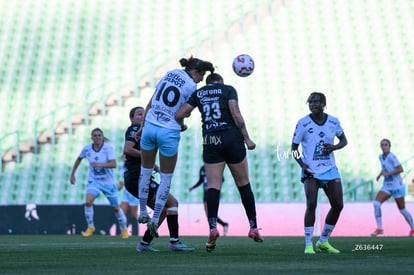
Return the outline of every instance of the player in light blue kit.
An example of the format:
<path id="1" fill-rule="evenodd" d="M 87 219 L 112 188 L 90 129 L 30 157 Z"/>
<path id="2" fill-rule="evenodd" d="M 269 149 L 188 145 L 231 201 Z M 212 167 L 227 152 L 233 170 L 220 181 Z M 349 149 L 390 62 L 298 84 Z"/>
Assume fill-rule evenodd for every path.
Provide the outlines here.
<path id="1" fill-rule="evenodd" d="M 158 225 L 161 213 L 166 203 L 169 193 L 171 182 L 177 159 L 177 155 L 180 138 L 181 125 L 175 119 L 176 112 L 187 100 L 196 89 L 198 83 L 202 81 L 206 71 L 214 72 L 213 64 L 196 58 L 190 57 L 189 59 L 181 58 L 180 63 L 184 69 L 175 69 L 170 71 L 157 83 L 155 92 L 147 106 L 142 130 L 141 145 L 141 169 L 139 185 L 140 214 L 138 220 L 141 223 L 148 223 L 147 225 L 154 237 L 158 237 Z M 160 173 L 160 183 L 157 191 L 154 209 L 152 220 L 149 216 L 146 208 L 148 199 L 150 179 L 152 174 L 158 149 L 159 151 Z"/>
<path id="2" fill-rule="evenodd" d="M 75 185 L 76 181 L 75 173 L 83 158 L 87 159 L 89 163 L 89 171 L 88 182 L 86 192 L 86 200 L 84 209 L 85 213 L 85 216 L 88 226 L 87 230 L 83 234 L 84 237 L 91 237 L 95 231 L 94 220 L 94 212 L 93 205 L 95 198 L 97 198 L 101 192 L 106 196 L 109 202 L 112 207 L 121 229 L 121 238 L 128 238 L 127 224 L 126 217 L 119 204 L 118 200 L 117 185 L 114 177 L 113 168 L 116 168 L 116 160 L 113 148 L 109 143 L 105 142 L 103 131 L 98 128 L 92 129 L 91 136 L 94 143 L 84 146 L 79 156 L 76 160 L 73 166 L 70 179 L 71 184 Z"/>
<path id="3" fill-rule="evenodd" d="M 403 169 L 397 157 L 390 151 L 391 143 L 389 139 L 382 139 L 380 143 L 382 154 L 380 154 L 379 159 L 381 166 L 381 170 L 379 174 L 376 178 L 377 182 L 382 175 L 384 178 L 382 189 L 377 194 L 373 203 L 374 207 L 374 213 L 377 225 L 376 230 L 370 236 L 377 236 L 384 233 L 382 225 L 381 204 L 392 196 L 395 200 L 400 212 L 409 224 L 410 228 L 409 236 L 414 236 L 414 223 L 411 215 L 405 207 L 405 187 L 401 175 Z"/>
<path id="4" fill-rule="evenodd" d="M 301 174 L 301 180 L 304 184 L 304 188 L 306 197 L 306 210 L 304 220 L 305 246 L 304 254 L 315 254 L 312 241 L 315 219 L 315 213 L 317 202 L 318 191 L 321 187 L 329 199 L 331 207 L 326 217 L 324 226 L 320 237 L 315 246 L 316 250 L 325 251 L 329 253 L 338 254 L 339 250 L 330 245 L 328 240 L 339 218 L 340 213 L 343 208 L 343 193 L 340 173 L 335 162 L 333 151 L 341 149 L 347 145 L 347 139 L 338 119 L 324 112 L 326 105 L 326 96 L 321 93 L 315 92 L 310 94 L 307 101 L 311 113 L 300 119 L 297 124 L 292 141 L 292 149 L 293 155 L 302 169 Z M 298 150 L 299 144 L 302 145 L 302 157 Z M 338 143 L 334 145 L 335 137 L 339 139 Z"/>

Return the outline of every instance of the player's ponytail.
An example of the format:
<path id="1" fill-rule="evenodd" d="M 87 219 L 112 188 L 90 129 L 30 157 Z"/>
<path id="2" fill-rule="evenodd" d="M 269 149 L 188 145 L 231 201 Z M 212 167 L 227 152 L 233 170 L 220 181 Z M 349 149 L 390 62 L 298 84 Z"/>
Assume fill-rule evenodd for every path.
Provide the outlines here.
<path id="1" fill-rule="evenodd" d="M 183 58 L 181 58 L 179 62 L 180 62 L 181 66 L 183 67 L 188 71 L 195 70 L 199 72 L 204 72 L 209 71 L 212 73 L 213 73 L 215 69 L 212 63 L 211 62 L 200 60 L 202 59 L 194 58 L 192 55 L 189 59 Z"/>

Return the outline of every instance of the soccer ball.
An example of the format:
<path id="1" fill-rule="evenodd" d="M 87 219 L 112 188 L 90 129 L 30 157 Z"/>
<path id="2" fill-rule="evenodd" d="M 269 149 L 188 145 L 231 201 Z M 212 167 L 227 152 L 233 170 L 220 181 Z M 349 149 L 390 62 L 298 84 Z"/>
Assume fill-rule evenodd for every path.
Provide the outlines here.
<path id="1" fill-rule="evenodd" d="M 253 73 L 255 67 L 254 64 L 254 60 L 249 55 L 245 54 L 241 54 L 241 55 L 236 56 L 233 61 L 233 70 L 236 74 L 237 75 L 241 77 L 246 77 Z"/>

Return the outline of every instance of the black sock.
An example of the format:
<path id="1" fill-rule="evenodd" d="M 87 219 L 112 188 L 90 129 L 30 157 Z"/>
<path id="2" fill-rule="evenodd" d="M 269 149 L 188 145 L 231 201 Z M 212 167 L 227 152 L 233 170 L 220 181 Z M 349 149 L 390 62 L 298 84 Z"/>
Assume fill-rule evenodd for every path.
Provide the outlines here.
<path id="1" fill-rule="evenodd" d="M 245 209 L 246 214 L 248 218 L 250 227 L 253 228 L 257 228 L 256 215 L 255 200 L 254 195 L 251 189 L 250 183 L 246 185 L 238 188 L 241 198 L 242 203 Z"/>
<path id="2" fill-rule="evenodd" d="M 219 204 L 220 196 L 220 190 L 219 190 L 211 188 L 207 190 L 207 209 L 208 215 L 207 213 L 210 229 L 216 228 L 217 226 L 217 220 Z"/>
<path id="3" fill-rule="evenodd" d="M 147 243 L 145 244 L 150 244 L 152 241 L 154 237 L 151 235 L 149 230 L 147 229 L 144 234 L 144 235 L 142 239 L 143 242 L 146 242 L 143 244 Z"/>
<path id="4" fill-rule="evenodd" d="M 179 231 L 178 218 L 178 214 L 174 214 L 174 215 L 166 215 L 168 227 L 170 234 L 170 238 L 172 239 L 176 239 L 178 242 L 179 236 Z"/>
<path id="5" fill-rule="evenodd" d="M 221 218 L 217 217 L 217 223 L 218 223 L 223 226 L 227 224 L 227 223 L 222 220 Z"/>

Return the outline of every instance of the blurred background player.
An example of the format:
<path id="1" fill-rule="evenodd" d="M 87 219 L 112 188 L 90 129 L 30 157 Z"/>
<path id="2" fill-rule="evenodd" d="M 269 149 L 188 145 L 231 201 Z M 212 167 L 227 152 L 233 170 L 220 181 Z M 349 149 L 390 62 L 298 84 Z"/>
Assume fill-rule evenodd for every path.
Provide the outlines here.
<path id="1" fill-rule="evenodd" d="M 219 203 L 225 165 L 227 164 L 231 172 L 239 191 L 242 203 L 246 213 L 250 229 L 248 235 L 251 238 L 256 242 L 263 242 L 263 238 L 260 235 L 257 227 L 255 198 L 251 188 L 248 170 L 248 161 L 246 155 L 246 145 L 249 150 L 253 150 L 256 145 L 250 138 L 242 115 L 239 108 L 237 91 L 231 86 L 224 84 L 223 79 L 219 74 L 213 73 L 207 77 L 206 82 L 207 85 L 194 92 L 188 100 L 177 113 L 176 118 L 185 130 L 186 126 L 183 123 L 183 119 L 189 115 L 196 106 L 199 110 L 202 118 L 203 146 L 203 159 L 206 172 L 208 189 L 207 192 L 207 204 L 208 218 L 210 233 L 206 245 L 206 249 L 209 253 L 214 250 L 219 236 L 217 225 Z"/>
<path id="2" fill-rule="evenodd" d="M 142 124 L 145 111 L 143 107 L 133 107 L 129 113 L 129 117 L 131 124 L 127 129 L 125 133 L 124 153 L 126 158 L 124 175 L 125 187 L 128 192 L 136 198 L 138 199 L 139 180 L 141 165 L 141 152 L 138 132 Z M 158 227 L 162 223 L 165 217 L 167 217 L 167 222 L 170 235 L 169 249 L 175 251 L 193 251 L 194 248 L 183 243 L 179 238 L 178 211 L 178 201 L 170 194 L 169 194 L 164 208 L 159 218 Z M 145 252 L 147 251 L 154 252 L 160 251 L 151 246 L 151 243 L 154 237 L 151 235 L 150 230 L 147 229 L 141 241 L 138 243 L 136 248 L 138 252 Z M 149 187 L 149 197 L 147 205 L 154 210 L 155 195 L 159 185 L 151 177 Z"/>
<path id="3" fill-rule="evenodd" d="M 213 64 L 196 58 L 190 57 L 189 59 L 181 58 L 180 63 L 184 69 L 177 69 L 167 72 L 163 78 L 157 83 L 155 91 L 147 106 L 142 132 L 141 143 L 141 159 L 142 163 L 139 187 L 140 214 L 138 219 L 140 223 L 146 223 L 154 236 L 158 238 L 158 225 L 160 214 L 166 203 L 170 189 L 171 182 L 176 165 L 178 149 L 180 138 L 181 125 L 175 119 L 175 115 L 179 108 L 186 102 L 189 97 L 196 89 L 198 83 L 203 80 L 206 71 L 214 72 Z M 148 215 L 146 208 L 148 198 L 149 184 L 158 150 L 159 150 L 160 172 L 160 183 L 157 191 L 154 211 L 152 219 Z"/>
<path id="4" fill-rule="evenodd" d="M 411 215 L 405 207 L 405 187 L 401 175 L 400 175 L 403 171 L 401 164 L 395 155 L 390 151 L 391 143 L 389 139 L 382 139 L 380 143 L 382 154 L 379 155 L 379 159 L 381 166 L 381 170 L 379 174 L 376 178 L 376 181 L 379 181 L 380 177 L 384 177 L 382 188 L 377 194 L 373 203 L 374 207 L 374 213 L 377 226 L 376 230 L 370 236 L 377 236 L 384 233 L 382 223 L 381 204 L 392 196 L 394 198 L 400 213 L 404 216 L 410 227 L 409 236 L 414 236 L 414 223 Z"/>
<path id="5" fill-rule="evenodd" d="M 128 191 L 124 186 L 125 185 L 124 180 L 120 180 L 119 182 L 118 191 L 124 190 L 122 191 L 122 195 L 121 202 L 120 206 L 126 216 L 127 215 L 128 211 L 133 222 L 131 226 L 132 227 L 131 231 L 131 235 L 139 235 L 139 224 L 137 220 L 138 214 L 138 210 L 139 200 L 131 194 Z M 123 155 L 122 158 L 122 164 L 120 167 L 122 177 L 124 176 L 125 170 L 125 155 Z"/>
<path id="6" fill-rule="evenodd" d="M 317 250 L 335 254 L 340 253 L 340 251 L 329 244 L 328 240 L 338 220 L 343 207 L 343 193 L 340 173 L 335 162 L 333 151 L 341 149 L 347 145 L 347 139 L 338 119 L 324 112 L 326 105 L 326 97 L 323 93 L 314 92 L 308 97 L 307 102 L 311 113 L 305 116 L 298 121 L 293 137 L 291 147 L 293 155 L 302 169 L 301 174 L 301 181 L 303 181 L 306 198 L 306 209 L 304 221 L 305 245 L 305 254 L 315 254 L 312 241 L 315 219 L 315 213 L 317 202 L 319 188 L 322 188 L 329 200 L 331 207 L 326 217 L 324 226 L 320 237 L 315 246 Z M 302 154 L 297 151 L 300 143 L 302 146 Z M 335 137 L 339 138 L 339 143 L 334 145 Z"/>
<path id="7" fill-rule="evenodd" d="M 196 188 L 202 185 L 203 187 L 203 203 L 206 216 L 207 217 L 208 217 L 207 206 L 207 178 L 204 165 L 202 165 L 199 172 L 199 180 L 192 186 L 189 189 L 190 192 Z M 221 219 L 222 218 L 217 217 L 217 223 L 219 223 L 223 228 L 223 235 L 226 236 L 228 231 L 229 224 Z M 224 177 L 223 180 L 224 182 Z"/>
<path id="8" fill-rule="evenodd" d="M 94 212 L 93 205 L 95 198 L 97 198 L 101 192 L 106 196 L 114 212 L 119 224 L 122 238 L 128 238 L 128 234 L 126 217 L 118 202 L 118 194 L 117 185 L 114 178 L 113 169 L 116 168 L 116 163 L 115 154 L 112 145 L 106 141 L 102 129 L 96 128 L 91 131 L 91 136 L 93 143 L 85 146 L 84 147 L 75 162 L 73 166 L 70 178 L 70 182 L 74 185 L 76 182 L 75 174 L 83 158 L 87 158 L 89 165 L 89 171 L 88 182 L 86 192 L 86 200 L 84 208 L 85 216 L 88 227 L 86 231 L 81 234 L 85 237 L 91 237 L 95 231 L 94 220 Z"/>

